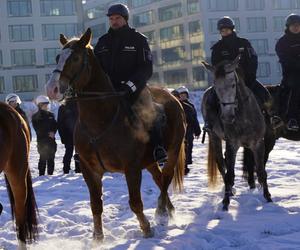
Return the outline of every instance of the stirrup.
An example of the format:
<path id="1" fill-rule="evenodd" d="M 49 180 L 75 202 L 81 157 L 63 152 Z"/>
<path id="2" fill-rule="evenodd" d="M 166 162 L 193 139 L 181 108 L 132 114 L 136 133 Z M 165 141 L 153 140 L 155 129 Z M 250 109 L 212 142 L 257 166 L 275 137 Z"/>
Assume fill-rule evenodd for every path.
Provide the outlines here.
<path id="1" fill-rule="evenodd" d="M 288 130 L 296 132 L 300 129 L 299 128 L 298 122 L 294 119 L 290 119 L 288 122 L 287 127 Z"/>

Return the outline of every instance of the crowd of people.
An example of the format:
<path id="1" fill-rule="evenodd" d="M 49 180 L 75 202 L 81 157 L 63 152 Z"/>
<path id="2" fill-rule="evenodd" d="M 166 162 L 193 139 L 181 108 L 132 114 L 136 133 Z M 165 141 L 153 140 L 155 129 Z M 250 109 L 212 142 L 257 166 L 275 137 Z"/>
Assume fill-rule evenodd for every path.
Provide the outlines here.
<path id="1" fill-rule="evenodd" d="M 151 51 L 145 36 L 128 25 L 129 13 L 128 7 L 123 4 L 112 4 L 108 10 L 107 15 L 109 19 L 110 28 L 107 33 L 100 37 L 94 49 L 95 56 L 104 71 L 110 79 L 116 91 L 121 91 L 125 93 L 122 103 L 127 112 L 129 120 L 133 120 L 133 111 L 132 107 L 142 92 L 151 95 L 144 89 L 153 72 L 153 65 Z M 57 122 L 54 116 L 49 110 L 49 99 L 45 96 L 39 96 L 35 99 L 39 110 L 32 116 L 32 124 L 37 136 L 37 146 L 40 157 L 38 165 L 40 175 L 44 175 L 46 170 L 49 175 L 53 174 L 55 153 L 57 148 L 54 134 L 58 131 L 62 142 L 65 146 L 65 154 L 63 158 L 63 171 L 66 175 L 70 170 L 70 165 L 74 150 L 73 133 L 78 114 L 75 102 L 67 101 L 59 108 Z M 285 34 L 279 39 L 276 45 L 276 51 L 283 70 L 283 77 L 281 85 L 283 90 L 281 118 L 287 119 L 287 128 L 294 131 L 299 130 L 299 89 L 298 85 L 300 65 L 299 61 L 300 53 L 300 15 L 292 14 L 287 17 Z M 227 16 L 220 19 L 217 25 L 221 38 L 211 49 L 212 53 L 211 58 L 213 67 L 225 60 L 233 61 L 240 54 L 239 66 L 243 70 L 246 86 L 253 91 L 262 110 L 264 113 L 264 104 L 269 101 L 270 95 L 264 86 L 256 80 L 256 74 L 258 63 L 258 58 L 253 47 L 247 39 L 239 37 L 236 33 L 233 19 Z M 185 112 L 187 127 L 185 139 L 186 145 L 186 163 L 185 174 L 189 172 L 188 165 L 192 164 L 192 151 L 194 138 L 198 138 L 201 132 L 195 107 L 189 100 L 189 91 L 184 85 L 171 92 L 179 100 Z M 162 121 L 158 118 L 149 132 L 153 146 L 153 159 L 161 165 L 167 161 L 167 153 L 163 144 Z M 28 119 L 20 107 L 21 99 L 15 94 L 9 94 L 6 98 L 6 102 L 17 110 L 28 124 Z M 218 98 L 213 90 L 209 100 L 212 112 L 218 109 Z M 74 158 L 75 162 L 75 172 L 80 172 L 80 156 L 75 152 Z M 203 129 L 208 132 L 212 130 L 210 121 L 206 120 Z M 274 121 L 280 118 L 270 116 Z"/>

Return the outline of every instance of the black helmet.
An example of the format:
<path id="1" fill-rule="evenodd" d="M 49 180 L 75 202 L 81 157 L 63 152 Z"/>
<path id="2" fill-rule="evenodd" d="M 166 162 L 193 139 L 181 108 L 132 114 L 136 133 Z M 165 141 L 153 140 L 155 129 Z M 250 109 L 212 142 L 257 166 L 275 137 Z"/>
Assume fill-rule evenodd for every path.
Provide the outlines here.
<path id="1" fill-rule="evenodd" d="M 129 11 L 128 7 L 124 4 L 114 4 L 110 6 L 107 13 L 107 16 L 110 16 L 116 14 L 120 15 L 125 18 L 126 22 L 129 18 Z"/>
<path id="2" fill-rule="evenodd" d="M 289 15 L 286 19 L 286 27 L 288 27 L 293 24 L 298 23 L 300 24 L 300 16 L 296 14 L 293 13 Z"/>
<path id="3" fill-rule="evenodd" d="M 217 27 L 219 31 L 220 30 L 224 28 L 229 28 L 233 30 L 235 26 L 233 19 L 232 19 L 228 16 L 224 16 L 224 17 L 220 19 L 217 23 Z"/>

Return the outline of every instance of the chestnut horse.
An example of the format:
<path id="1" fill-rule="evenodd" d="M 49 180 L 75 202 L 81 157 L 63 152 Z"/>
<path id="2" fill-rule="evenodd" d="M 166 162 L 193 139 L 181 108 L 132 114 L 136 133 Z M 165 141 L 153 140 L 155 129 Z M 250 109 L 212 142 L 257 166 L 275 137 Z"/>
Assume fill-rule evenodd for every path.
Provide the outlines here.
<path id="1" fill-rule="evenodd" d="M 16 226 L 17 236 L 22 246 L 25 246 L 26 241 L 31 242 L 36 239 L 38 234 L 37 225 L 37 208 L 32 186 L 32 181 L 28 161 L 30 145 L 30 134 L 26 123 L 22 117 L 11 107 L 4 103 L 0 102 L 0 153 L 0 174 L 3 170 L 4 173 L 11 206 L 12 217 L 16 222 Z"/>
<path id="2" fill-rule="evenodd" d="M 184 162 L 184 148 L 185 120 L 183 108 L 176 99 L 168 92 L 159 88 L 146 88 L 140 93 L 140 97 L 133 106 L 133 110 L 138 114 L 136 124 L 132 126 L 122 105 L 122 93 L 115 91 L 109 79 L 102 69 L 96 58 L 90 45 L 91 35 L 91 30 L 89 29 L 79 38 L 68 40 L 64 35 L 60 34 L 60 41 L 63 47 L 59 57 L 57 66 L 46 86 L 48 95 L 52 99 L 61 99 L 71 94 L 78 102 L 79 118 L 74 133 L 75 145 L 80 157 L 80 166 L 89 190 L 94 224 L 94 240 L 103 240 L 102 217 L 103 206 L 102 199 L 102 178 L 105 171 L 125 173 L 129 195 L 129 204 L 132 210 L 136 215 L 145 238 L 153 235 L 148 219 L 144 215 L 140 189 L 142 176 L 142 169 L 146 168 L 152 175 L 155 182 L 161 191 L 158 201 L 156 213 L 160 215 L 171 215 L 174 209 L 168 195 L 168 188 L 174 176 L 174 186 L 181 190 L 183 180 Z M 164 144 L 167 150 L 168 160 L 162 170 L 153 159 L 153 150 L 148 133 L 150 127 L 157 114 L 155 110 L 150 107 L 154 105 L 151 99 L 151 94 L 153 99 L 163 107 L 166 117 L 166 123 L 164 127 Z"/>

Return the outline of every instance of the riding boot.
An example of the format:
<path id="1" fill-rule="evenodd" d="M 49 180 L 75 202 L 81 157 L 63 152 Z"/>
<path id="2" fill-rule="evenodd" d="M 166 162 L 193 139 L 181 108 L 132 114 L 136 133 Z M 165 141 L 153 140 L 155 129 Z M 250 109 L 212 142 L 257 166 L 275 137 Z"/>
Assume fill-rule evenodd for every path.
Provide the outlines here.
<path id="1" fill-rule="evenodd" d="M 80 165 L 80 161 L 79 154 L 77 153 L 74 154 L 75 168 L 75 173 L 81 173 Z"/>
<path id="2" fill-rule="evenodd" d="M 155 120 L 150 133 L 151 134 L 150 138 L 151 136 L 152 143 L 154 146 L 153 156 L 155 161 L 159 163 L 160 165 L 165 163 L 166 162 L 168 157 L 167 154 L 167 153 L 163 145 L 163 142 L 162 127 L 165 125 L 166 119 L 164 112 L 161 107 L 157 108 L 159 109 L 158 114 Z"/>
<path id="3" fill-rule="evenodd" d="M 54 158 L 51 158 L 47 160 L 47 171 L 48 175 L 53 175 L 54 169 L 54 164 L 55 166 L 54 162 Z"/>
<path id="4" fill-rule="evenodd" d="M 63 169 L 63 173 L 65 174 L 69 174 L 70 168 L 70 164 L 64 163 Z"/>
<path id="5" fill-rule="evenodd" d="M 269 92 L 262 84 L 257 81 L 255 82 L 257 83 L 250 85 L 250 89 L 251 89 L 262 112 L 262 113 L 265 117 L 266 121 L 270 124 L 273 129 L 277 129 L 279 127 L 283 125 L 283 123 L 280 117 L 273 114 L 271 110 L 271 102 L 272 104 L 271 96 Z"/>

